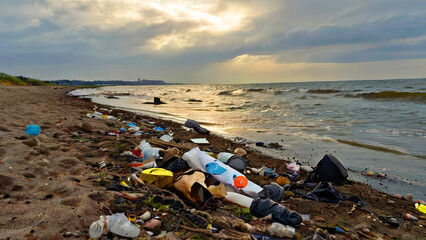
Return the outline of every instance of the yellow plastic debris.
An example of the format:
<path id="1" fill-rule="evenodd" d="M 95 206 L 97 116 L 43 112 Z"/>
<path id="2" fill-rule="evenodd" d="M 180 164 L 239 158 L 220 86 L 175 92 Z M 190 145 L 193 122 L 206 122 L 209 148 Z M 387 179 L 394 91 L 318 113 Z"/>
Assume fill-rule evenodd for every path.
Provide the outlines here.
<path id="1" fill-rule="evenodd" d="M 173 179 L 173 173 L 170 171 L 160 168 L 151 168 L 143 171 L 142 172 L 139 178 L 140 179 L 150 184 L 152 183 L 156 186 L 160 188 L 163 188 L 169 184 L 172 183 Z"/>

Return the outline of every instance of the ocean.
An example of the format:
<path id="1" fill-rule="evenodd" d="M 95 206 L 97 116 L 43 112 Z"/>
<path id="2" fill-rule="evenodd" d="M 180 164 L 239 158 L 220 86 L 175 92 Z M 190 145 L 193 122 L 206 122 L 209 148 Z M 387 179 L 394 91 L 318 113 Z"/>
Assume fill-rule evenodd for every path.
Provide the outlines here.
<path id="1" fill-rule="evenodd" d="M 351 179 L 370 184 L 375 188 L 393 194 L 398 193 L 402 194 L 411 193 L 417 198 L 425 199 L 426 193 L 425 173 L 426 169 L 426 79 L 402 79 L 398 80 L 374 80 L 282 83 L 241 84 L 183 85 L 139 86 L 118 86 L 75 90 L 70 94 L 91 99 L 97 103 L 184 123 L 187 118 L 195 120 L 215 134 L 242 142 L 269 155 L 285 160 L 295 158 L 298 162 L 315 166 L 325 153 L 330 153 L 339 159 L 348 170 Z M 277 149 L 257 147 L 255 142 L 278 143 L 283 148 Z M 386 174 L 385 178 L 365 176 L 361 173 L 366 170 Z M 153 97 L 160 97 L 166 104 L 159 105 L 145 104 L 153 101 Z"/>

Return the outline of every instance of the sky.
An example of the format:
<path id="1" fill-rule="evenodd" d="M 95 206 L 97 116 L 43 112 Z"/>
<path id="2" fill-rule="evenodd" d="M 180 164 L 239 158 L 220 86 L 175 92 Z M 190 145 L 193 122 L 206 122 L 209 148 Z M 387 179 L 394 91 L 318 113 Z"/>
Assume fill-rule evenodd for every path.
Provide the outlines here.
<path id="1" fill-rule="evenodd" d="M 377 79 L 410 78 L 426 78 L 426 0 L 356 0 L 305 0 L 301 1 L 273 0 L 245 1 L 221 0 L 164 0 L 0 0 L 0 72 L 16 75 L 23 75 L 44 80 L 69 79 L 92 80 L 115 80 L 160 79 L 167 82 L 192 83 L 248 83 Z"/>

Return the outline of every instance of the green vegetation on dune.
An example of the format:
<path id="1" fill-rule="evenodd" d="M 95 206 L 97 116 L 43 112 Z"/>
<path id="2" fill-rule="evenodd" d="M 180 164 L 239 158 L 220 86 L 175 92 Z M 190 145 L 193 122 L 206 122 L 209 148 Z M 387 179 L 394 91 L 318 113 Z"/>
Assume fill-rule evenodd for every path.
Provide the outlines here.
<path id="1" fill-rule="evenodd" d="M 25 82 L 29 85 L 39 86 L 43 86 L 54 85 L 43 81 L 32 78 L 30 78 L 22 76 L 17 76 L 17 78 Z"/>
<path id="2" fill-rule="evenodd" d="M 101 85 L 103 86 L 99 85 L 92 84 L 90 85 L 78 85 L 73 87 L 76 87 L 77 89 L 92 88 L 98 88 L 107 86 L 109 85 Z"/>
<path id="3" fill-rule="evenodd" d="M 30 78 L 22 76 L 16 76 L 18 77 L 13 76 L 0 72 L 0 85 L 13 85 L 24 86 L 28 85 L 37 86 L 41 86 L 56 85 L 32 78 Z"/>
<path id="4" fill-rule="evenodd" d="M 20 79 L 10 75 L 0 72 L 0 84 L 3 85 L 20 85 L 18 86 L 28 85 L 28 84 Z"/>

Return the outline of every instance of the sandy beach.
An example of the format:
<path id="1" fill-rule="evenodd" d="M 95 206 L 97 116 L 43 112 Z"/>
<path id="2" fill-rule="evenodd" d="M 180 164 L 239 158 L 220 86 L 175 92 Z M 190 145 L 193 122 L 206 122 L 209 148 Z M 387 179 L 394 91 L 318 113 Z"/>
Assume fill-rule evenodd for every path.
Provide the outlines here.
<path id="1" fill-rule="evenodd" d="M 235 148 L 241 147 L 247 151 L 247 165 L 256 168 L 266 166 L 281 174 L 287 172 L 284 162 L 261 154 L 242 145 L 213 135 L 204 135 L 194 132 L 188 132 L 177 123 L 118 110 L 111 111 L 110 115 L 121 115 L 126 121 L 138 123 L 148 129 L 148 134 L 137 136 L 126 134 L 115 136 L 105 134 L 120 129 L 118 124 L 108 120 L 88 118 L 86 114 L 93 111 L 95 104 L 89 101 L 72 97 L 67 95 L 73 88 L 68 87 L 0 86 L 0 207 L 2 211 L 0 218 L 0 239 L 88 239 L 89 226 L 102 215 L 108 215 L 117 210 L 117 196 L 123 196 L 120 192 L 107 190 L 100 180 L 116 181 L 125 168 L 126 163 L 118 156 L 125 151 L 132 151 L 142 139 L 151 140 L 151 145 L 165 149 L 174 146 L 179 147 L 180 155 L 199 145 L 190 142 L 191 138 L 206 137 L 210 144 L 206 146 L 198 146 L 203 150 L 208 147 L 215 152 L 233 152 Z M 348 182 L 346 184 L 333 186 L 340 192 L 355 195 L 363 199 L 368 205 L 364 208 L 354 207 L 353 202 L 323 203 L 300 198 L 306 192 L 302 189 L 296 189 L 291 197 L 283 199 L 280 204 L 301 214 L 310 214 L 310 220 L 305 221 L 296 231 L 295 239 L 302 239 L 313 235 L 316 228 L 329 229 L 337 225 L 348 229 L 344 234 L 330 233 L 338 239 L 426 239 L 426 216 L 415 209 L 413 199 L 398 198 L 373 189 L 364 183 Z M 163 230 L 174 232 L 181 239 L 188 239 L 195 235 L 205 238 L 214 238 L 202 229 L 195 231 L 193 226 L 180 220 L 171 228 L 163 226 L 153 231 L 156 237 Z M 166 144 L 158 139 L 162 134 L 152 130 L 146 121 L 170 128 L 174 133 L 173 137 L 180 140 L 172 144 Z M 25 133 L 25 127 L 30 124 L 40 125 L 41 129 L 40 144 Z M 247 175 L 248 179 L 261 186 L 271 183 L 271 178 L 257 175 Z M 237 221 L 235 216 L 227 216 L 228 226 L 221 226 L 233 231 L 247 233 L 248 231 L 239 225 L 233 225 L 231 219 Z M 219 214 L 226 216 L 230 204 L 225 204 L 220 207 L 223 211 L 212 208 L 205 209 L 210 215 Z M 382 221 L 381 216 L 393 216 L 399 223 L 399 227 L 395 228 Z M 157 210 L 147 209 L 165 221 L 173 214 L 164 210 Z M 409 212 L 420 220 L 407 220 L 403 217 Z M 136 188 L 128 193 L 143 195 L 148 190 L 140 191 Z M 97 165 L 103 160 L 109 167 L 102 170 Z M 267 226 L 267 219 L 266 222 L 251 222 L 255 225 Z M 141 239 L 147 236 L 145 230 L 141 233 Z M 261 235 L 268 235 L 264 232 L 256 232 Z M 307 174 L 301 174 L 301 179 L 305 178 Z M 186 225 L 186 229 L 179 226 Z"/>

